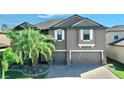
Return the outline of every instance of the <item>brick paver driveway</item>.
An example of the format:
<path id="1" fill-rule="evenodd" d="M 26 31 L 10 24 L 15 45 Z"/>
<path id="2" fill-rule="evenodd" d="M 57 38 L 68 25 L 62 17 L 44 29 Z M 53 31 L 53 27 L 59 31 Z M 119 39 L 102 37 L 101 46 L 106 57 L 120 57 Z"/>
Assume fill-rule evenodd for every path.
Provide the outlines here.
<path id="1" fill-rule="evenodd" d="M 49 72 L 47 77 L 50 78 L 66 77 L 81 77 L 82 75 L 82 78 L 86 78 L 89 79 L 87 78 L 96 79 L 96 78 L 99 79 L 103 78 L 107 79 L 112 78 L 110 79 L 116 78 L 118 78 L 114 75 L 108 70 L 103 66 L 102 66 L 98 64 L 84 64 L 86 65 L 82 64 L 72 64 L 71 66 L 61 65 L 53 65 L 50 70 L 50 72 Z"/>

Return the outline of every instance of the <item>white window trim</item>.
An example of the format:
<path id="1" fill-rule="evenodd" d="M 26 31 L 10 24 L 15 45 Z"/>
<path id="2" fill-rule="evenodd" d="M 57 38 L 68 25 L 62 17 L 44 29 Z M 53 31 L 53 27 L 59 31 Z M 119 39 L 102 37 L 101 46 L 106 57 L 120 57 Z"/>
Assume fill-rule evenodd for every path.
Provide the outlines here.
<path id="1" fill-rule="evenodd" d="M 83 40 L 83 42 L 90 42 L 92 40 Z"/>
<path id="2" fill-rule="evenodd" d="M 81 48 L 82 47 L 89 46 L 93 48 L 95 45 L 96 44 L 79 44 L 77 45 Z"/>
<path id="3" fill-rule="evenodd" d="M 55 30 L 54 33 L 55 40 L 57 40 L 57 30 Z"/>
<path id="4" fill-rule="evenodd" d="M 64 41 L 62 40 L 56 40 L 59 42 Z"/>
<path id="5" fill-rule="evenodd" d="M 65 38 L 65 30 L 61 29 L 58 29 L 54 31 L 55 40 L 58 41 L 63 41 Z M 62 39 L 60 40 L 58 40 L 57 33 L 58 30 L 62 30 Z"/>
<path id="6" fill-rule="evenodd" d="M 83 40 L 85 42 L 91 42 L 89 41 L 93 40 L 93 29 L 89 29 L 90 31 L 90 39 L 88 40 L 84 40 L 83 34 L 84 30 L 85 29 L 80 29 L 80 40 Z"/>

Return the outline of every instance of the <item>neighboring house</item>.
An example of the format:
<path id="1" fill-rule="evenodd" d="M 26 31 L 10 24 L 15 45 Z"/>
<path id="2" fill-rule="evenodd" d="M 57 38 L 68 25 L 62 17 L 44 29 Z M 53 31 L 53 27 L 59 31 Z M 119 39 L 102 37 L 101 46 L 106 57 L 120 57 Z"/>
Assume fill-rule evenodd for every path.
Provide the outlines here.
<path id="1" fill-rule="evenodd" d="M 114 26 L 108 29 L 107 28 L 106 35 L 106 43 L 107 41 L 106 45 L 107 43 L 106 47 L 106 51 L 107 57 L 111 58 L 118 61 L 122 63 L 124 63 L 124 56 L 123 58 L 124 52 L 124 25 L 116 25 L 118 26 Z"/>
<path id="2" fill-rule="evenodd" d="M 108 51 L 107 50 L 108 57 L 109 57 L 124 64 L 124 38 L 122 38 L 114 42 L 110 43 L 109 44 L 110 47 Z M 109 52 L 109 53 L 108 54 L 108 52 Z"/>
<path id="3" fill-rule="evenodd" d="M 4 32 L 0 31 L 0 49 L 10 46 L 10 39 L 6 36 Z"/>
<path id="4" fill-rule="evenodd" d="M 109 27 L 106 31 L 106 42 L 107 44 L 118 40 L 124 37 L 124 25 L 118 25 L 114 26 L 110 28 Z"/>
<path id="5" fill-rule="evenodd" d="M 24 24 L 27 24 L 32 27 L 32 26 L 35 27 L 39 28 L 41 33 L 52 35 L 55 39 L 56 40 L 55 45 L 56 49 L 54 54 L 53 61 L 54 63 L 63 64 L 76 64 L 80 63 L 85 64 L 106 64 L 106 53 L 105 49 L 106 44 L 105 33 L 106 27 L 94 21 L 87 18 L 85 18 L 75 14 L 75 15 L 72 16 L 66 19 L 57 19 L 49 20 L 44 22 L 38 23 L 33 26 L 33 25 L 26 22 L 22 24 L 15 27 L 16 28 L 14 29 L 23 28 L 27 27 L 27 25 L 24 26 Z M 22 26 L 23 24 L 23 27 Z"/>
<path id="6" fill-rule="evenodd" d="M 25 22 L 21 23 L 21 24 L 16 26 L 16 27 L 13 28 L 14 31 L 24 30 L 25 29 L 32 28 L 38 30 L 39 30 L 37 27 L 27 22 Z"/>
<path id="7" fill-rule="evenodd" d="M 70 64 L 74 63 L 76 64 L 80 63 L 85 64 L 105 64 L 106 62 L 105 42 L 105 31 L 106 27 L 87 18 L 84 18 L 76 14 L 66 19 L 60 19 L 50 20 L 46 22 L 39 23 L 34 25 L 40 29 L 41 29 L 41 33 L 43 31 L 44 32 L 55 37 L 56 42 L 55 43 L 56 49 L 53 60 L 54 63 Z"/>

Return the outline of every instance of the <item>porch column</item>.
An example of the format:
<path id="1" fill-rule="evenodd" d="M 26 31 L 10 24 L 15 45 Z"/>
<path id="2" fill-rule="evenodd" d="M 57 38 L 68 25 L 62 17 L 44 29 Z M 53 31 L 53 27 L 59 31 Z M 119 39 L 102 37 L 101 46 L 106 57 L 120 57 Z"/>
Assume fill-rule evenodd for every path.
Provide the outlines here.
<path id="1" fill-rule="evenodd" d="M 103 53 L 101 54 L 102 56 L 102 65 L 106 65 L 107 64 L 106 57 L 106 51 L 105 50 L 101 52 Z"/>
<path id="2" fill-rule="evenodd" d="M 70 52 L 69 49 L 66 54 L 67 54 L 67 59 L 66 57 L 67 65 L 71 65 L 71 62 L 70 55 L 71 57 Z"/>

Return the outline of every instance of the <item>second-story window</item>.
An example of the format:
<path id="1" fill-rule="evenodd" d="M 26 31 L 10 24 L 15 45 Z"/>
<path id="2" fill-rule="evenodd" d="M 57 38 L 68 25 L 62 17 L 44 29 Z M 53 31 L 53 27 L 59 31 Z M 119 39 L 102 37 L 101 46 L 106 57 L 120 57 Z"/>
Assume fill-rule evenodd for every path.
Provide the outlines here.
<path id="1" fill-rule="evenodd" d="M 86 41 L 92 40 L 93 38 L 93 33 L 92 29 L 82 29 L 84 30 L 80 30 L 80 39 Z"/>
<path id="2" fill-rule="evenodd" d="M 58 30 L 57 33 L 57 40 L 62 40 L 62 30 Z"/>
<path id="3" fill-rule="evenodd" d="M 115 41 L 119 39 L 119 33 L 118 32 L 114 32 L 113 35 L 113 41 Z"/>
<path id="4" fill-rule="evenodd" d="M 90 30 L 83 30 L 83 40 L 90 40 Z"/>
<path id="5" fill-rule="evenodd" d="M 64 40 L 64 30 L 62 29 L 59 29 L 55 30 L 55 39 L 58 41 L 60 41 Z"/>

